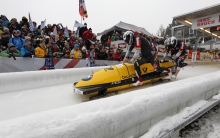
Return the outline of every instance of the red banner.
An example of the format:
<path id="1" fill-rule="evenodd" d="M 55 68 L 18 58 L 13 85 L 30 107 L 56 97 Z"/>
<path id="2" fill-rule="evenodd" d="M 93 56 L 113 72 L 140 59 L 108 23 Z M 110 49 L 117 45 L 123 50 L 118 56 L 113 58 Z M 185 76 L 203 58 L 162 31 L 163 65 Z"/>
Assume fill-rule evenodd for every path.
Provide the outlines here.
<path id="1" fill-rule="evenodd" d="M 189 50 L 188 57 L 188 59 L 192 59 L 192 56 L 193 50 Z M 200 60 L 200 53 L 201 52 L 197 51 L 196 58 L 196 60 Z"/>

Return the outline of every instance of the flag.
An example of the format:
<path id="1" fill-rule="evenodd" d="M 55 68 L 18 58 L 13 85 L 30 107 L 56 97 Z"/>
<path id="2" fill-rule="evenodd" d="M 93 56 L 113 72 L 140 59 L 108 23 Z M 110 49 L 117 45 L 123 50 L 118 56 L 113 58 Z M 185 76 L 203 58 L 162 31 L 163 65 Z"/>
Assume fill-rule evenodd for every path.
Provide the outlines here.
<path id="1" fill-rule="evenodd" d="M 65 37 L 69 38 L 69 34 L 67 26 L 64 31 Z"/>
<path id="2" fill-rule="evenodd" d="M 79 13 L 82 18 L 83 16 L 83 21 L 84 19 L 85 16 L 87 19 L 88 16 L 85 3 L 85 0 L 79 0 Z"/>
<path id="3" fill-rule="evenodd" d="M 84 27 L 86 26 L 82 24 L 75 20 L 74 27 Z"/>
<path id="4" fill-rule="evenodd" d="M 41 30 L 45 28 L 46 24 L 46 18 L 45 20 L 41 22 Z"/>
<path id="5" fill-rule="evenodd" d="M 53 32 L 53 34 L 55 38 L 55 42 L 57 42 L 57 30 L 55 25 Z"/>
<path id="6" fill-rule="evenodd" d="M 31 19 L 30 12 L 29 14 L 29 28 L 32 32 L 34 30 L 34 26 L 32 20 Z"/>

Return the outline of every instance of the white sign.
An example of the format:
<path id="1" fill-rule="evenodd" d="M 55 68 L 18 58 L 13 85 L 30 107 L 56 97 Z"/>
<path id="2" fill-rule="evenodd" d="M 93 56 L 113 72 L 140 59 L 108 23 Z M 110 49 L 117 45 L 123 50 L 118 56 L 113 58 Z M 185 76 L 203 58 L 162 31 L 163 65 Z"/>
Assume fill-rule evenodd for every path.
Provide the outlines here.
<path id="1" fill-rule="evenodd" d="M 197 52 L 192 52 L 192 62 L 196 62 L 196 58 Z"/>
<path id="2" fill-rule="evenodd" d="M 207 16 L 194 19 L 193 18 L 192 25 L 192 29 L 206 28 L 208 27 L 220 25 L 220 13 L 216 13 L 218 14 L 215 14 Z"/>

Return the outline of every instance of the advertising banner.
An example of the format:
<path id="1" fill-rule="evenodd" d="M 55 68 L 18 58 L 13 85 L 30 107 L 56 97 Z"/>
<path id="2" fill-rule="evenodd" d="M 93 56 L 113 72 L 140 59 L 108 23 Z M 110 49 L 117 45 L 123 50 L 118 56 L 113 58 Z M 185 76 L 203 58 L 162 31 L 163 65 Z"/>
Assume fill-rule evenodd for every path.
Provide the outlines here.
<path id="1" fill-rule="evenodd" d="M 220 13 L 216 13 L 218 14 L 215 14 L 207 16 L 194 19 L 193 18 L 192 25 L 192 29 L 206 28 L 208 27 L 220 25 Z"/>

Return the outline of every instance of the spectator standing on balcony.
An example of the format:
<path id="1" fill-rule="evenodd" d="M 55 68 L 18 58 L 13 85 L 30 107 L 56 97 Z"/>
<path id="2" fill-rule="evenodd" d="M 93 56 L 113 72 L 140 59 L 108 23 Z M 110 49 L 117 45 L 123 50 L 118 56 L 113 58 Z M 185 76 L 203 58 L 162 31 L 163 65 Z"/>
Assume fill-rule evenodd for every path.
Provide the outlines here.
<path id="1" fill-rule="evenodd" d="M 19 36 L 19 32 L 16 30 L 13 31 L 13 36 L 15 37 L 11 38 L 10 37 L 9 43 L 13 43 L 16 49 L 19 50 L 24 46 L 24 39 L 20 37 Z"/>
<path id="2" fill-rule="evenodd" d="M 74 49 L 71 50 L 70 54 L 70 58 L 78 59 L 82 58 L 82 54 L 79 48 L 79 44 L 74 44 Z"/>
<path id="3" fill-rule="evenodd" d="M 30 41 L 26 41 L 23 47 L 21 48 L 20 53 L 22 57 L 32 57 L 33 54 L 34 56 L 34 47 L 32 46 Z"/>

